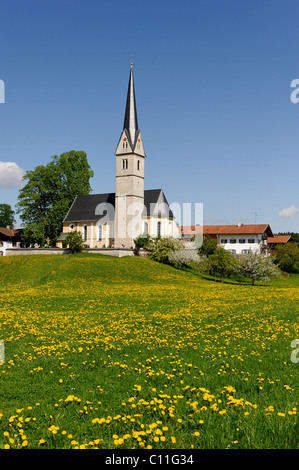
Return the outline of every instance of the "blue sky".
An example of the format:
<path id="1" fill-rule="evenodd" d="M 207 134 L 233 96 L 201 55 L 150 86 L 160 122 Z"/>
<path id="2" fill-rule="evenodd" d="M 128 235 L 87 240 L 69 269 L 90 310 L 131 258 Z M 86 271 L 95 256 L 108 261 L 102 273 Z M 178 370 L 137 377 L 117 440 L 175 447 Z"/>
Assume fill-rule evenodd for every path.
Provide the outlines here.
<path id="1" fill-rule="evenodd" d="M 0 1 L 0 79 L 5 83 L 5 103 L 0 103 L 0 201 L 15 205 L 19 190 L 18 183 L 21 172 L 49 162 L 52 156 L 71 150 L 84 150 L 95 175 L 91 182 L 93 193 L 115 192 L 115 151 L 123 125 L 131 56 L 133 60 L 138 119 L 147 155 L 145 173 L 145 189 L 163 188 L 169 203 L 203 203 L 204 220 L 205 224 L 268 223 L 274 231 L 299 231 L 298 157 L 299 147 L 299 105 L 290 100 L 292 80 L 299 79 L 298 54 L 299 32 L 298 27 L 299 5 L 297 0 L 210 0 L 158 1 L 42 0 Z M 13 163 L 8 174 L 8 162 Z"/>

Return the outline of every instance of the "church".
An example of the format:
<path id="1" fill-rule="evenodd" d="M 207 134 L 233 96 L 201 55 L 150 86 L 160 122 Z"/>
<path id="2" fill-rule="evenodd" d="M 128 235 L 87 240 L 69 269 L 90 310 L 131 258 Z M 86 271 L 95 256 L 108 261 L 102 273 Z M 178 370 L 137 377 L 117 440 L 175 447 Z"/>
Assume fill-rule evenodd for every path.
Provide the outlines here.
<path id="1" fill-rule="evenodd" d="M 81 232 L 85 248 L 124 248 L 129 249 L 134 248 L 134 240 L 140 235 L 155 237 L 159 236 L 164 237 L 170 236 L 176 238 L 180 237 L 180 232 L 166 198 L 162 189 L 144 190 L 145 168 L 145 160 L 146 156 L 142 138 L 138 125 L 133 73 L 133 67 L 131 63 L 123 129 L 115 152 L 116 160 L 115 193 L 80 195 L 76 196 L 63 221 L 63 230 L 57 241 L 57 246 L 62 247 L 67 234 L 74 230 Z"/>

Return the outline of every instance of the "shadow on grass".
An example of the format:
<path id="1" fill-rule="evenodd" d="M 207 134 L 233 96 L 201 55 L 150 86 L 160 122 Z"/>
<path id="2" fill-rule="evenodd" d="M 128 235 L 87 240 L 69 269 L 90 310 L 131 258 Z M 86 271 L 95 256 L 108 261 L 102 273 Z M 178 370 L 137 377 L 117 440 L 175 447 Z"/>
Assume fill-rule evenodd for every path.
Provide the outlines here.
<path id="1" fill-rule="evenodd" d="M 194 275 L 205 281 L 223 284 L 236 285 L 259 287 L 273 287 L 282 288 L 280 287 L 289 288 L 294 288 L 299 287 L 299 273 L 290 274 L 282 272 L 281 276 L 269 282 L 255 281 L 253 286 L 251 279 L 242 277 L 233 277 L 220 279 L 220 277 L 216 277 L 208 274 L 207 273 L 203 274 L 199 272 L 194 269 L 190 268 L 181 269 L 176 268 L 184 271 Z"/>

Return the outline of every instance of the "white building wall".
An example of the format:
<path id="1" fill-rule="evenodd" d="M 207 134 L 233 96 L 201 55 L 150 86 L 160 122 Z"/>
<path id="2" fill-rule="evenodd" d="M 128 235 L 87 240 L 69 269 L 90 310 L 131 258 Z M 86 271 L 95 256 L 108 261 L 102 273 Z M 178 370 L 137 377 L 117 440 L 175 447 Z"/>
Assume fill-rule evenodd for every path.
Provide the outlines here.
<path id="1" fill-rule="evenodd" d="M 253 234 L 255 235 L 221 235 L 223 234 L 217 236 L 218 244 L 228 251 L 234 252 L 235 255 L 244 254 L 249 251 L 261 253 L 261 244 L 263 243 L 261 235 Z M 240 243 L 241 239 L 246 241 L 244 243 Z M 232 244 L 231 240 L 236 240 L 236 242 Z M 253 243 L 249 243 L 249 240 L 253 240 Z M 226 243 L 224 242 L 226 239 Z"/>
<path id="2" fill-rule="evenodd" d="M 19 248 L 20 246 L 20 242 L 18 242 L 14 243 L 15 247 L 14 245 L 13 247 L 13 242 L 9 241 L 0 241 L 0 256 L 6 256 L 7 253 L 6 252 L 7 249 Z"/>

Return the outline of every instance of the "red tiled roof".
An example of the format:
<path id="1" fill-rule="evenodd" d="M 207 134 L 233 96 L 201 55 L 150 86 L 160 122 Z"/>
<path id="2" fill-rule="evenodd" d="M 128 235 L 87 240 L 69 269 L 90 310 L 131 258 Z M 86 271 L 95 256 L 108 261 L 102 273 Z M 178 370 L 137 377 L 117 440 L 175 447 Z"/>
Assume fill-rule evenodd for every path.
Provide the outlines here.
<path id="1" fill-rule="evenodd" d="M 277 243 L 283 244 L 288 242 L 291 237 L 291 235 L 288 235 L 284 236 L 280 236 L 268 237 L 267 242 L 268 244 Z"/>
<path id="2" fill-rule="evenodd" d="M 8 237 L 14 237 L 20 234 L 22 230 L 21 229 L 1 228 L 0 229 L 0 233 Z"/>
<path id="3" fill-rule="evenodd" d="M 192 234 L 193 235 L 198 233 L 202 233 L 203 228 L 204 227 L 196 225 L 198 226 L 182 226 L 180 227 L 181 233 L 184 233 L 186 235 Z"/>
<path id="4" fill-rule="evenodd" d="M 267 224 L 258 224 L 248 225 L 242 224 L 240 225 L 211 225 L 207 226 L 205 225 L 201 227 L 199 226 L 195 226 L 199 233 L 199 229 L 202 229 L 202 233 L 210 235 L 225 234 L 230 235 L 237 234 L 235 235 L 256 234 L 262 234 L 266 232 L 268 236 L 273 236 L 270 226 Z M 197 233 L 191 230 L 194 229 L 194 226 L 181 226 L 181 234 L 186 234 Z"/>

